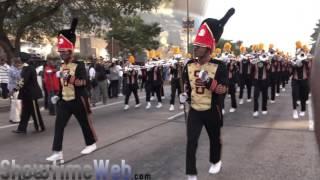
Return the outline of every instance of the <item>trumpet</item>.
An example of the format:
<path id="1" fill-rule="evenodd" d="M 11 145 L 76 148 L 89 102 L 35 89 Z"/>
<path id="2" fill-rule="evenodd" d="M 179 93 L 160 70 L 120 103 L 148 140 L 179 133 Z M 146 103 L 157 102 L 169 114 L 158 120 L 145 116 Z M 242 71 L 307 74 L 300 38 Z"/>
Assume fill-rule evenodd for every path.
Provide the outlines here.
<path id="1" fill-rule="evenodd" d="M 303 62 L 305 62 L 309 60 L 309 59 L 306 53 L 304 52 L 299 52 L 294 59 L 291 59 L 291 61 L 292 65 L 297 67 L 301 67 L 303 66 Z"/>
<path id="2" fill-rule="evenodd" d="M 264 54 L 260 54 L 259 56 L 254 57 L 251 61 L 252 64 L 263 63 L 264 63 L 268 62 L 269 58 L 268 54 L 266 53 L 262 53 Z"/>

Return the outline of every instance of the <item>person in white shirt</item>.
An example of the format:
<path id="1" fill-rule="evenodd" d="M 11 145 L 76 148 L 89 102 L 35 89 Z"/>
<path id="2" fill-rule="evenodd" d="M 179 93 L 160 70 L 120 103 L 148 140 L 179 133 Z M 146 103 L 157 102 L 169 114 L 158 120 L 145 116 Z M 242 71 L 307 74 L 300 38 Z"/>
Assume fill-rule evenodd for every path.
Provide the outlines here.
<path id="1" fill-rule="evenodd" d="M 21 106 L 21 100 L 18 99 L 18 93 L 19 95 L 18 87 L 18 83 L 21 79 L 21 72 L 23 65 L 22 60 L 21 62 L 20 58 L 15 58 L 12 60 L 13 64 L 10 68 L 8 72 L 9 80 L 8 87 L 9 93 L 11 96 L 11 102 L 10 111 L 9 122 L 12 123 L 18 123 L 20 122 Z"/>
<path id="2" fill-rule="evenodd" d="M 6 58 L 2 57 L 1 56 L 0 63 L 0 77 L 1 91 L 2 89 L 1 94 L 3 99 L 7 99 L 9 94 L 8 85 L 9 81 L 9 77 L 8 72 L 10 67 L 6 62 Z"/>
<path id="3" fill-rule="evenodd" d="M 89 68 L 89 74 L 90 88 L 91 86 L 90 91 L 90 92 L 92 104 L 93 108 L 94 106 L 95 108 L 96 104 L 97 101 L 95 97 L 96 97 L 95 94 L 95 89 L 97 85 L 97 82 L 95 76 L 96 76 L 96 72 L 94 66 L 94 64 L 92 64 Z"/>

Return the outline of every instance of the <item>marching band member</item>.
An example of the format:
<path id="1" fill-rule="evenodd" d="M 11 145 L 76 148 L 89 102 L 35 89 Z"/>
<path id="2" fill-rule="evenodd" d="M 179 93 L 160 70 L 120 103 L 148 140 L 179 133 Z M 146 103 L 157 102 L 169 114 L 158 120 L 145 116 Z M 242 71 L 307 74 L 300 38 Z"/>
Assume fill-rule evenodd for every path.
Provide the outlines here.
<path id="1" fill-rule="evenodd" d="M 262 95 L 262 114 L 265 115 L 268 113 L 267 109 L 268 89 L 269 84 L 268 81 L 269 76 L 268 72 L 270 68 L 270 66 L 268 62 L 268 54 L 264 52 L 263 47 L 263 43 L 259 45 L 260 52 L 256 55 L 256 59 L 252 61 L 254 68 L 253 72 L 254 74 L 254 110 L 253 117 L 258 117 L 259 115 L 259 100 L 260 92 Z"/>
<path id="2" fill-rule="evenodd" d="M 170 70 L 171 88 L 171 95 L 170 106 L 169 111 L 174 111 L 175 108 L 174 108 L 176 92 L 178 91 L 178 95 L 180 95 L 182 92 L 182 87 L 183 89 L 182 82 L 182 78 L 183 64 L 182 64 L 176 60 L 173 60 L 171 67 L 170 65 Z M 185 107 L 181 103 L 179 108 L 182 109 Z"/>
<path id="3" fill-rule="evenodd" d="M 64 130 L 71 116 L 74 115 L 80 124 L 85 141 L 86 147 L 81 152 L 81 154 L 89 154 L 97 149 L 96 142 L 97 140 L 95 132 L 93 128 L 92 120 L 90 116 L 92 112 L 91 113 L 86 84 L 87 86 L 87 75 L 84 63 L 79 61 L 76 61 L 73 56 L 73 52 L 75 45 L 76 38 L 75 31 L 78 20 L 74 18 L 70 29 L 60 31 L 58 35 L 58 50 L 62 59 L 65 63 L 61 65 L 60 72 L 56 74 L 60 77 L 61 87 L 59 96 L 54 96 L 52 99 L 53 104 L 57 104 L 57 112 L 54 135 L 53 146 L 52 148 L 53 154 L 45 160 L 53 162 L 63 160 L 62 146 L 63 142 Z"/>
<path id="4" fill-rule="evenodd" d="M 281 83 L 282 91 L 284 92 L 286 91 L 285 87 L 289 80 L 289 66 L 288 59 L 287 55 L 282 54 L 281 61 L 281 80 L 280 85 Z"/>
<path id="5" fill-rule="evenodd" d="M 224 44 L 224 51 L 222 59 L 223 58 L 224 58 L 227 66 L 228 74 L 228 83 L 229 81 L 228 88 L 228 93 L 230 94 L 231 98 L 231 107 L 229 111 L 230 112 L 232 113 L 236 111 L 237 106 L 236 97 L 236 81 L 237 65 L 235 60 L 235 56 L 234 56 L 231 51 L 232 45 L 228 42 Z"/>
<path id="6" fill-rule="evenodd" d="M 150 109 L 151 107 L 150 99 L 151 95 L 151 93 L 153 90 L 156 94 L 158 102 L 156 108 L 161 108 L 162 106 L 161 91 L 161 87 L 163 83 L 162 76 L 162 67 L 157 65 L 154 65 L 150 67 L 147 67 L 147 71 L 146 90 L 146 98 L 147 104 L 146 109 Z"/>
<path id="7" fill-rule="evenodd" d="M 246 53 L 246 48 L 242 46 L 240 49 L 241 55 L 240 54 L 239 70 L 240 78 L 240 87 L 239 100 L 239 104 L 243 104 L 244 103 L 243 98 L 243 92 L 246 85 L 247 93 L 247 102 L 251 102 L 251 94 L 253 77 L 252 74 L 252 65 L 250 62 L 252 55 Z"/>
<path id="8" fill-rule="evenodd" d="M 233 15 L 235 10 L 232 7 L 221 20 L 218 20 L 209 18 L 203 21 L 199 29 L 194 42 L 194 53 L 196 58 L 189 60 L 185 67 L 183 76 L 185 87 L 185 93 L 181 94 L 180 97 L 181 102 L 187 99 L 191 106 L 189 111 L 187 123 L 187 140 L 186 173 L 188 176 L 188 180 L 197 180 L 196 157 L 196 152 L 199 138 L 203 126 L 205 126 L 209 136 L 210 144 L 210 158 L 211 166 L 208 173 L 215 174 L 221 170 L 221 150 L 222 146 L 220 136 L 220 130 L 222 125 L 221 96 L 226 93 L 228 77 L 226 67 L 220 63 L 214 63 L 210 56 L 221 36 L 223 32 L 223 28 L 229 18 Z"/>
<path id="9" fill-rule="evenodd" d="M 130 68 L 126 68 L 124 72 L 124 81 L 126 81 L 127 82 L 125 87 L 125 105 L 124 110 L 128 110 L 129 108 L 129 104 L 128 106 L 129 99 L 131 95 L 131 93 L 133 93 L 135 98 L 136 103 L 135 108 L 137 108 L 141 106 L 139 99 L 138 92 L 139 87 L 138 86 L 138 71 L 133 68 L 129 67 Z"/>
<path id="10" fill-rule="evenodd" d="M 32 57 L 21 57 L 21 61 L 24 63 L 21 72 L 21 79 L 18 84 L 19 89 L 18 98 L 19 99 L 21 99 L 22 107 L 20 118 L 19 126 L 18 126 L 17 130 L 12 131 L 13 133 L 24 134 L 27 132 L 27 128 L 29 120 L 31 115 L 34 121 L 34 125 L 36 132 L 41 132 L 45 131 L 45 127 L 39 107 L 38 103 L 38 99 L 42 98 L 43 96 L 42 92 L 37 80 L 37 76 L 36 71 L 30 59 Z"/>
<path id="11" fill-rule="evenodd" d="M 278 56 L 273 48 L 273 44 L 270 44 L 269 47 L 269 54 L 268 54 L 271 59 L 270 76 L 271 97 L 271 99 L 270 103 L 275 103 L 275 99 L 276 95 L 277 97 L 279 96 L 280 88 L 280 71 L 281 67 L 280 60 L 279 56 Z"/>
<path id="12" fill-rule="evenodd" d="M 296 55 L 295 59 L 291 62 L 291 70 L 290 70 L 292 77 L 292 83 L 291 81 L 292 89 L 293 111 L 293 117 L 294 119 L 298 119 L 300 114 L 301 117 L 305 116 L 306 106 L 306 101 L 308 98 L 309 89 L 309 85 L 310 63 L 308 60 L 307 56 L 307 52 L 306 51 L 302 49 L 301 44 L 299 41 L 296 44 Z M 300 100 L 301 107 L 301 111 L 298 115 L 297 106 L 297 101 Z"/>

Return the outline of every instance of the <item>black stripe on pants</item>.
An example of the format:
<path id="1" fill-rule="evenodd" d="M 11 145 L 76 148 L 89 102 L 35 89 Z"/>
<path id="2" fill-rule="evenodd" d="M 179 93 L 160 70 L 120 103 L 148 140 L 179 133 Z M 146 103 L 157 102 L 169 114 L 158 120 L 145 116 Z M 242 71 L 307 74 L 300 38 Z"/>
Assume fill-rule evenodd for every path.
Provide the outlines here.
<path id="1" fill-rule="evenodd" d="M 176 93 L 178 90 L 178 96 L 180 95 L 182 91 L 181 90 L 180 83 L 179 79 L 173 79 L 171 82 L 171 97 L 170 104 L 174 105 L 175 103 L 175 99 Z"/>
<path id="2" fill-rule="evenodd" d="M 137 104 L 141 103 L 139 102 L 138 91 L 137 93 L 138 89 L 138 84 L 134 84 L 132 85 L 128 84 L 126 88 L 127 88 L 126 91 L 125 104 L 127 105 L 129 101 L 129 99 L 131 95 L 131 93 L 133 93 L 135 98 L 136 104 Z"/>
<path id="3" fill-rule="evenodd" d="M 293 79 L 291 83 L 292 87 L 292 95 L 293 105 L 293 109 L 296 110 L 297 106 L 297 101 L 300 100 L 301 104 L 301 111 L 306 111 L 306 101 L 308 98 L 308 93 L 309 95 L 308 88 L 309 90 L 308 84 L 308 80 L 295 80 Z"/>
<path id="4" fill-rule="evenodd" d="M 272 74 L 270 80 L 271 95 L 271 100 L 273 100 L 274 102 L 275 98 L 277 84 L 277 78 L 275 74 Z"/>
<path id="5" fill-rule="evenodd" d="M 231 82 L 229 84 L 229 93 L 231 96 L 231 107 L 233 108 L 237 108 L 236 95 L 236 87 L 235 83 Z"/>
<path id="6" fill-rule="evenodd" d="M 26 131 L 27 129 L 28 123 L 30 119 L 30 116 L 32 116 L 34 123 L 35 130 L 40 130 L 45 130 L 45 128 L 41 114 L 39 108 L 38 101 L 36 100 L 26 99 L 22 99 L 22 109 L 21 114 L 20 116 L 21 120 L 18 127 L 18 130 L 22 131 Z M 40 129 L 39 129 L 39 125 L 40 125 Z"/>
<path id="7" fill-rule="evenodd" d="M 161 97 L 161 84 L 154 84 L 150 82 L 147 82 L 146 85 L 146 101 L 149 102 L 150 102 L 151 93 L 154 92 L 155 92 L 157 96 L 158 102 L 162 102 Z"/>
<path id="8" fill-rule="evenodd" d="M 243 97 L 243 93 L 245 85 L 247 89 L 247 98 L 250 99 L 251 99 L 252 82 L 252 78 L 251 80 L 250 75 L 245 75 L 247 76 L 242 75 L 240 81 L 240 88 L 239 99 L 242 99 Z"/>
<path id="9" fill-rule="evenodd" d="M 201 133 L 202 127 L 205 126 L 207 132 L 209 137 L 210 143 L 210 162 L 214 164 L 220 161 L 221 157 L 222 144 L 221 141 L 220 134 L 222 122 L 222 116 L 220 112 L 221 111 L 216 105 L 212 110 L 202 111 L 197 111 L 191 108 L 188 115 L 187 128 L 187 141 L 186 164 L 186 174 L 191 175 L 197 175 L 196 160 L 196 154 L 198 143 L 199 138 Z"/>
<path id="10" fill-rule="evenodd" d="M 76 118 L 81 127 L 85 142 L 86 146 L 94 144 L 96 142 L 96 138 L 94 130 L 92 126 L 89 121 L 89 116 L 88 112 L 89 112 L 86 108 L 86 106 L 82 100 L 81 99 L 77 99 L 77 100 L 68 101 L 64 101 L 62 100 L 58 102 L 57 107 L 57 113 L 55 125 L 55 131 L 52 150 L 55 151 L 61 151 L 62 149 L 63 138 L 64 134 L 64 130 L 71 116 L 74 115 Z"/>
<path id="11" fill-rule="evenodd" d="M 255 80 L 254 87 L 254 111 L 259 111 L 259 102 L 260 91 L 262 94 L 262 111 L 267 111 L 267 107 L 268 91 L 268 81 L 266 80 Z"/>

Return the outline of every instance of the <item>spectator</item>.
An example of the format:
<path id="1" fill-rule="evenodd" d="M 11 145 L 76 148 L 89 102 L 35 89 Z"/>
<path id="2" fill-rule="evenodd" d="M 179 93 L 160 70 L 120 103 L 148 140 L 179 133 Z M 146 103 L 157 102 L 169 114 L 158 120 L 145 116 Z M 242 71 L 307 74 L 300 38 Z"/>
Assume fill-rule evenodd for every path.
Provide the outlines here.
<path id="1" fill-rule="evenodd" d="M 9 78 L 8 89 L 11 96 L 11 102 L 10 111 L 9 122 L 12 123 L 18 123 L 20 122 L 21 106 L 21 100 L 18 99 L 18 93 L 19 95 L 18 87 L 18 83 L 21 79 L 21 75 L 22 63 L 20 59 L 21 58 L 13 58 L 12 63 L 13 61 L 13 65 L 10 68 L 8 72 Z"/>
<path id="2" fill-rule="evenodd" d="M 126 93 L 124 93 L 124 89 L 123 86 L 124 88 L 123 77 L 123 71 L 122 66 L 123 68 L 123 64 L 122 60 L 120 63 L 120 61 L 116 61 L 116 66 L 119 73 L 118 89 L 118 94 L 119 92 L 118 96 L 121 96 L 119 97 L 124 96 L 122 95 Z"/>
<path id="3" fill-rule="evenodd" d="M 8 72 L 10 67 L 6 62 L 6 59 L 4 57 L 0 57 L 1 58 L 0 61 L 0 80 L 2 93 L 2 97 L 3 99 L 7 99 L 8 97 L 9 92 L 8 88 L 9 78 Z"/>
<path id="4" fill-rule="evenodd" d="M 119 86 L 118 88 L 119 80 L 119 69 L 114 62 L 113 62 L 110 67 L 110 72 L 109 76 L 110 82 L 109 88 L 108 90 L 109 98 L 118 97 L 118 90 Z"/>
<path id="5" fill-rule="evenodd" d="M 90 84 L 89 82 L 90 90 L 90 95 L 92 103 L 92 106 L 95 107 L 97 101 L 96 101 L 94 93 L 95 93 L 95 89 L 97 86 L 96 75 L 95 66 L 95 62 L 91 61 L 94 63 L 91 63 L 88 69 L 89 80 Z"/>
<path id="6" fill-rule="evenodd" d="M 45 89 L 44 87 L 44 91 L 45 90 L 47 95 L 48 95 L 47 101 L 48 105 L 49 115 L 55 115 L 56 113 L 56 109 L 54 104 L 52 104 L 51 99 L 54 96 L 58 95 L 58 94 L 60 90 L 60 84 L 59 80 L 56 75 L 57 70 L 58 71 L 55 63 L 58 59 L 59 58 L 49 57 L 48 56 L 46 67 L 45 65 L 43 79 Z"/>
<path id="7" fill-rule="evenodd" d="M 99 101 L 100 97 L 101 94 L 102 96 L 102 100 L 103 104 L 106 104 L 107 100 L 107 87 L 106 74 L 106 70 L 104 67 L 103 62 L 101 59 L 95 64 L 94 68 L 95 72 L 95 79 L 97 84 L 96 85 L 93 89 L 92 100 L 95 103 Z"/>

